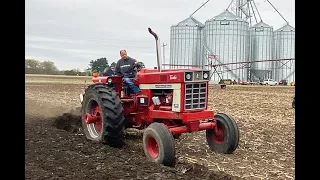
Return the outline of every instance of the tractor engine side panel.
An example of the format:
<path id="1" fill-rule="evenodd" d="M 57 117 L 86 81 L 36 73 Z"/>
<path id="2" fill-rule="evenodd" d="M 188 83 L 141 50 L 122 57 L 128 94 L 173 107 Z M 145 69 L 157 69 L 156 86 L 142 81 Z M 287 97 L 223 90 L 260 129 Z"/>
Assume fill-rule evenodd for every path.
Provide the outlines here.
<path id="1" fill-rule="evenodd" d="M 180 103 L 184 101 L 181 100 L 181 84 L 179 83 L 174 83 L 172 84 L 140 84 L 139 86 L 141 90 L 155 90 L 168 89 L 172 89 L 173 91 L 172 107 L 172 111 L 177 112 L 181 112 L 182 109 L 181 108 L 183 105 Z M 152 103 L 151 97 L 149 97 L 149 102 Z"/>

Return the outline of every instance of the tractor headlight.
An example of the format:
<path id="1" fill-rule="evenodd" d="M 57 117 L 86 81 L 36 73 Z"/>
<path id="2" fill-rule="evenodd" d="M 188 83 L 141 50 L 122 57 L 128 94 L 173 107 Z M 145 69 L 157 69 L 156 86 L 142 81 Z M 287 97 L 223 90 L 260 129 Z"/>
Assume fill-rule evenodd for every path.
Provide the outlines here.
<path id="1" fill-rule="evenodd" d="M 192 81 L 192 72 L 185 72 L 185 81 Z"/>
<path id="2" fill-rule="evenodd" d="M 203 79 L 206 80 L 209 78 L 209 72 L 208 71 L 204 71 L 203 74 Z"/>
<path id="3" fill-rule="evenodd" d="M 109 85 L 110 84 L 112 83 L 112 79 L 110 78 L 109 77 L 107 81 Z"/>
<path id="4" fill-rule="evenodd" d="M 208 78 L 208 74 L 206 73 L 205 72 L 203 76 L 206 80 Z"/>

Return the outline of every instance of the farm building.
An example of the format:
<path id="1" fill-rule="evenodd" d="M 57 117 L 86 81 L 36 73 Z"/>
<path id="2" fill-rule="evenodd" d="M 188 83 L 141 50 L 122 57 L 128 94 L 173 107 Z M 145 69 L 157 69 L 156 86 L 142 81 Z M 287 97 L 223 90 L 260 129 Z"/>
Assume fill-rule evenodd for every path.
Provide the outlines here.
<path id="1" fill-rule="evenodd" d="M 230 79 L 238 81 L 258 82 L 267 79 L 273 79 L 277 81 L 286 80 L 289 82 L 295 81 L 295 52 L 295 30 L 286 20 L 286 25 L 276 30 L 270 25 L 262 21 L 260 16 L 260 22 L 252 23 L 251 19 L 253 16 L 250 11 L 254 6 L 254 1 L 234 1 L 235 11 L 224 10 L 223 12 L 202 23 L 191 16 L 175 25 L 171 26 L 170 43 L 170 57 L 169 64 L 165 64 L 171 69 L 182 68 L 201 68 L 211 70 L 211 81 L 218 82 L 222 79 Z"/>

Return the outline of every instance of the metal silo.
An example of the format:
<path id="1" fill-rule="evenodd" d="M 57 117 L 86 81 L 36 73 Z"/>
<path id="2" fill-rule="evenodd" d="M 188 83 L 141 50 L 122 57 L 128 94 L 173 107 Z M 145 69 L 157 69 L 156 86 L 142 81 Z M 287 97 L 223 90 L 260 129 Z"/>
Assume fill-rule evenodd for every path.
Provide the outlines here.
<path id="1" fill-rule="evenodd" d="M 295 29 L 291 26 L 287 24 L 274 32 L 274 59 L 280 61 L 275 61 L 275 80 L 279 81 L 282 80 L 286 80 L 289 82 L 295 81 L 295 61 L 293 60 L 289 60 L 287 59 L 295 58 Z"/>
<path id="2" fill-rule="evenodd" d="M 183 68 L 201 68 L 204 64 L 203 59 L 202 53 L 203 55 L 202 40 L 202 30 L 204 26 L 203 24 L 192 17 L 190 17 L 180 22 L 176 25 L 171 25 L 170 42 L 170 69 Z M 183 65 L 189 65 L 187 66 L 181 66 Z"/>
<path id="3" fill-rule="evenodd" d="M 249 28 L 249 47 L 250 45 L 249 52 L 249 61 L 255 61 L 272 60 L 273 38 L 273 27 L 272 27 L 262 21 Z M 250 72 L 250 81 L 261 81 L 265 79 L 273 78 L 273 61 L 266 61 L 264 62 L 255 62 L 251 63 Z"/>
<path id="4" fill-rule="evenodd" d="M 247 81 L 247 75 L 248 69 L 243 67 L 243 64 L 239 64 L 239 62 L 247 62 L 248 58 L 248 29 L 249 24 L 244 20 L 238 17 L 232 13 L 227 10 L 224 12 L 205 22 L 205 42 L 207 47 L 208 53 L 216 57 L 216 62 L 220 64 L 221 74 L 221 78 L 226 79 L 239 80 L 243 81 Z M 219 77 L 217 73 L 214 73 L 210 79 L 214 81 L 218 81 Z"/>

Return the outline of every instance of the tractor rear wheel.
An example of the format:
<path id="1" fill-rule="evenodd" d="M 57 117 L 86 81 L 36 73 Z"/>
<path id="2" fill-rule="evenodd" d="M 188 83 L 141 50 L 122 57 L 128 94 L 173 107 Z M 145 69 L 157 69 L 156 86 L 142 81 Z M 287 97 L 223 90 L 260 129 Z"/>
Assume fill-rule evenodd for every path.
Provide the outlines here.
<path id="1" fill-rule="evenodd" d="M 175 161 L 175 144 L 174 139 L 171 133 L 167 127 L 162 123 L 155 122 L 151 124 L 145 129 L 143 136 L 143 146 L 144 152 L 148 159 L 159 164 L 162 164 L 166 166 L 171 166 Z"/>
<path id="2" fill-rule="evenodd" d="M 83 129 L 87 138 L 88 139 L 106 144 L 112 147 L 116 147 L 120 148 L 124 143 L 124 139 L 125 119 L 123 113 L 123 109 L 120 98 L 118 96 L 115 90 L 112 88 L 99 83 L 88 86 L 85 92 L 82 103 L 82 113 L 81 111 L 82 119 L 82 123 Z M 86 122 L 91 117 L 91 123 Z"/>
<path id="3" fill-rule="evenodd" d="M 295 95 L 292 102 L 292 108 L 296 109 L 295 108 Z"/>
<path id="4" fill-rule="evenodd" d="M 218 130 L 217 133 L 214 129 L 210 129 L 206 130 L 206 136 L 207 142 L 211 150 L 220 153 L 230 154 L 231 153 L 238 147 L 239 137 L 239 130 L 237 125 L 235 121 L 229 116 L 223 113 L 216 113 L 214 117 L 216 121 Z"/>

